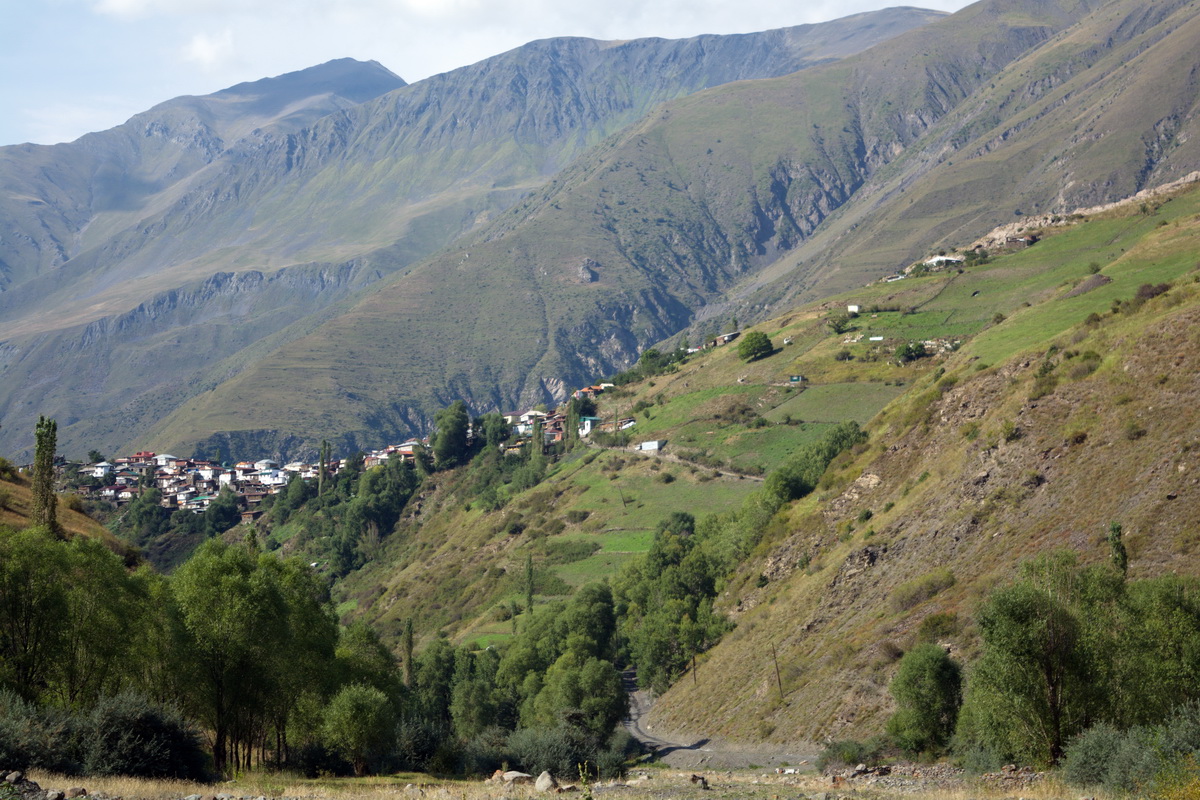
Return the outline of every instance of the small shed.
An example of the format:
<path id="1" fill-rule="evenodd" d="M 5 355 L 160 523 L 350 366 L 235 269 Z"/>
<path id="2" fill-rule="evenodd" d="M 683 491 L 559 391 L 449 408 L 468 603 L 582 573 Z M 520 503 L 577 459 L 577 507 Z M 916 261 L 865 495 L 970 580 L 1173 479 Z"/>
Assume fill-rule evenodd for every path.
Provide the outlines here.
<path id="1" fill-rule="evenodd" d="M 634 450 L 643 451 L 659 451 L 665 446 L 666 442 L 665 440 L 650 440 L 636 444 Z"/>

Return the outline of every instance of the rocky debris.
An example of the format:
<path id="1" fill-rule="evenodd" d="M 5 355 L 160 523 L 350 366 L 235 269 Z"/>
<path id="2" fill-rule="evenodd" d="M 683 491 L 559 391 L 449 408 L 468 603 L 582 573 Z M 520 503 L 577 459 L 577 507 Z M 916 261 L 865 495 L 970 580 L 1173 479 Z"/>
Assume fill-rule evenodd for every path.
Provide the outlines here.
<path id="1" fill-rule="evenodd" d="M 599 280 L 599 275 L 597 270 L 600 268 L 600 264 L 591 258 L 585 258 L 578 266 L 578 278 L 581 283 L 592 283 Z"/>
<path id="2" fill-rule="evenodd" d="M 54 789 L 44 790 L 35 782 L 27 779 L 22 771 L 12 771 L 0 769 L 0 774 L 6 787 L 5 795 L 10 800 L 66 800 L 72 798 L 90 797 L 94 800 L 120 800 L 120 798 L 111 798 L 101 793 L 90 793 L 82 787 L 73 787 L 63 791 Z"/>
<path id="3" fill-rule="evenodd" d="M 1006 791 L 1035 784 L 1041 781 L 1046 777 L 1046 773 L 1036 771 L 1032 768 L 1027 766 L 1019 767 L 1013 764 L 1005 765 L 999 772 L 985 774 L 980 777 L 983 782 L 1000 785 Z"/>

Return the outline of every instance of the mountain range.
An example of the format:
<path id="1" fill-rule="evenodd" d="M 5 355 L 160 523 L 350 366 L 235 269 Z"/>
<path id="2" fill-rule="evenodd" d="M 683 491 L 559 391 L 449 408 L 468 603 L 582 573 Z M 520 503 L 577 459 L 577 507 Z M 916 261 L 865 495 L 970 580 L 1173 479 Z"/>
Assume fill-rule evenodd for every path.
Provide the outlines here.
<path id="1" fill-rule="evenodd" d="M 200 98 L 171 100 L 115 129 L 49 148 L 24 145 L 0 149 L 0 210 L 7 224 L 0 245 L 0 448 L 27 449 L 38 413 L 57 417 L 63 448 L 227 448 L 246 455 L 310 453 L 323 437 L 348 450 L 429 429 L 435 409 L 461 397 L 475 413 L 561 399 L 575 385 L 627 366 L 648 346 L 704 336 L 894 272 L 936 248 L 962 247 L 998 223 L 1123 197 L 1195 170 L 1197 13 L 1188 2 L 984 0 L 952 15 L 902 8 L 763 34 L 607 43 L 580 39 L 546 40 L 410 86 L 378 65 L 341 61 Z"/>

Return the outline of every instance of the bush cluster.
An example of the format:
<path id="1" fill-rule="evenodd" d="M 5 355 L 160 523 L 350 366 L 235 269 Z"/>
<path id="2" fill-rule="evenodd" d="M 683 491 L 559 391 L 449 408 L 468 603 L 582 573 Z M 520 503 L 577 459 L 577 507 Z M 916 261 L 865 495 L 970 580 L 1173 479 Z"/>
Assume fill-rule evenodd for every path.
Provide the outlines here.
<path id="1" fill-rule="evenodd" d="M 153 703 L 141 695 L 130 693 L 102 698 L 88 711 L 72 713 L 58 708 L 37 706 L 22 699 L 12 691 L 0 690 L 0 763 L 23 768 L 37 768 L 73 775 L 128 776 L 201 781 L 211 777 L 209 762 L 196 728 L 175 709 Z"/>

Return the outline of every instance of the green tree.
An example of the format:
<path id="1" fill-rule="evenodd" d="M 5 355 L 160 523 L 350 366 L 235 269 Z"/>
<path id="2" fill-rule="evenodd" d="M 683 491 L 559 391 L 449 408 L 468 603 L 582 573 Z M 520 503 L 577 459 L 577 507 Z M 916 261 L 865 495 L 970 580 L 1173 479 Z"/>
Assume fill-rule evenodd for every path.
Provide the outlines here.
<path id="1" fill-rule="evenodd" d="M 898 347 L 895 353 L 896 359 L 902 363 L 908 363 L 927 356 L 928 355 L 925 346 L 922 342 L 909 342 Z"/>
<path id="2" fill-rule="evenodd" d="M 318 471 L 318 481 L 317 494 L 319 498 L 325 494 L 330 455 L 330 446 L 328 440 L 321 440 L 320 449 Z"/>
<path id="3" fill-rule="evenodd" d="M 840 313 L 827 318 L 826 323 L 833 333 L 837 335 L 843 334 L 850 330 L 852 326 L 852 317 L 847 313 Z"/>
<path id="4" fill-rule="evenodd" d="M 245 737 L 250 734 L 248 717 L 264 706 L 272 684 L 271 667 L 278 653 L 286 649 L 288 631 L 286 602 L 277 585 L 258 569 L 258 562 L 244 547 L 228 545 L 218 538 L 206 541 L 172 577 L 172 588 L 178 601 L 185 630 L 192 671 L 188 681 L 187 703 L 213 735 L 214 766 L 220 772 L 241 766 L 238 756 Z"/>
<path id="5" fill-rule="evenodd" d="M 239 523 L 240 519 L 240 509 L 237 494 L 227 485 L 219 493 L 217 498 L 209 504 L 204 513 L 205 528 L 208 536 L 215 536 L 225 532 Z"/>
<path id="6" fill-rule="evenodd" d="M 61 705 L 75 708 L 92 706 L 104 695 L 115 695 L 125 687 L 133 667 L 128 658 L 136 637 L 141 635 L 143 617 L 149 609 L 139 583 L 130 576 L 120 558 L 98 541 L 78 536 L 65 545 L 66 569 L 60 577 L 66 587 L 66 611 L 61 622 L 62 632 L 54 661 L 54 677 L 51 693 Z"/>
<path id="7" fill-rule="evenodd" d="M 904 655 L 900 662 L 898 670 L 890 685 L 890 690 L 897 704 L 897 711 L 888 721 L 887 730 L 899 746 L 910 753 L 937 752 L 947 745 L 954 730 L 962 698 L 961 667 L 939 645 L 930 643 L 918 645 Z"/>
<path id="8" fill-rule="evenodd" d="M 497 706 L 494 689 L 495 677 L 500 658 L 493 649 L 486 649 L 476 654 L 464 648 L 456 650 L 453 686 L 451 692 L 450 713 L 455 733 L 460 739 L 469 740 L 495 724 L 497 719 Z"/>
<path id="9" fill-rule="evenodd" d="M 1041 763 L 1055 763 L 1061 758 L 1066 741 L 1104 713 L 1107 703 L 1104 667 L 1115 655 L 1112 644 L 1113 616 L 1123 583 L 1111 568 L 1080 568 L 1073 553 L 1062 551 L 1045 555 L 1023 565 L 1020 580 L 991 593 L 976 618 L 985 649 L 971 672 L 958 732 L 964 742 L 972 742 L 1006 758 L 1016 758 Z"/>
<path id="10" fill-rule="evenodd" d="M 1123 540 L 1123 530 L 1121 525 L 1115 521 L 1110 523 L 1107 537 L 1113 566 L 1121 573 L 1122 577 L 1126 577 L 1128 573 L 1128 555 Z"/>
<path id="11" fill-rule="evenodd" d="M 770 355 L 774 349 L 769 337 L 761 331 L 750 331 L 741 338 L 738 347 L 738 356 L 745 361 L 753 361 Z"/>
<path id="12" fill-rule="evenodd" d="M 105 456 L 99 451 L 94 449 L 88 450 L 87 458 L 89 463 L 94 464 L 106 461 Z"/>
<path id="13" fill-rule="evenodd" d="M 414 624 L 412 617 L 406 617 L 401 642 L 403 657 L 404 683 L 406 687 L 413 687 L 415 674 L 414 649 L 415 645 Z"/>
<path id="14" fill-rule="evenodd" d="M 32 520 L 35 525 L 42 525 L 56 535 L 61 534 L 57 520 L 57 497 L 54 490 L 55 475 L 54 464 L 57 442 L 57 421 L 40 416 L 35 428 L 35 453 L 31 486 L 33 497 Z"/>
<path id="15" fill-rule="evenodd" d="M 765 492 L 783 502 L 798 499 L 808 494 L 815 488 L 828 466 L 838 454 L 866 440 L 867 435 L 853 420 L 839 424 L 816 443 L 799 448 L 791 458 L 768 476 L 764 484 Z"/>
<path id="16" fill-rule="evenodd" d="M 324 736 L 328 745 L 351 763 L 356 776 L 365 776 L 370 762 L 387 751 L 395 724 L 394 714 L 388 698 L 383 692 L 376 688 L 359 684 L 352 684 L 343 688 L 330 702 L 326 710 L 324 724 Z"/>
<path id="17" fill-rule="evenodd" d="M 436 432 L 432 448 L 437 466 L 444 469 L 458 465 L 467 456 L 468 435 L 470 420 L 463 402 L 458 400 L 448 407 L 437 412 L 434 421 Z"/>
<path id="18" fill-rule="evenodd" d="M 398 698 L 403 691 L 398 681 L 396 660 L 387 646 L 383 644 L 377 631 L 363 620 L 357 620 L 340 632 L 336 653 L 341 681 L 346 684 L 355 683 L 376 687 L 392 698 Z"/>
<path id="19" fill-rule="evenodd" d="M 543 685 L 522 720 L 524 726 L 549 727 L 572 712 L 578 712 L 582 726 L 596 737 L 608 734 L 627 712 L 627 696 L 623 688 L 620 675 L 610 662 L 593 657 L 585 658 L 576 653 L 569 652 L 564 654 L 546 671 Z"/>
<path id="20" fill-rule="evenodd" d="M 8 687 L 27 700 L 35 700 L 48 684 L 64 633 L 63 625 L 68 609 L 67 593 L 63 576 L 67 570 L 66 550 L 45 528 L 31 528 L 19 532 L 0 528 L 0 687 Z"/>

